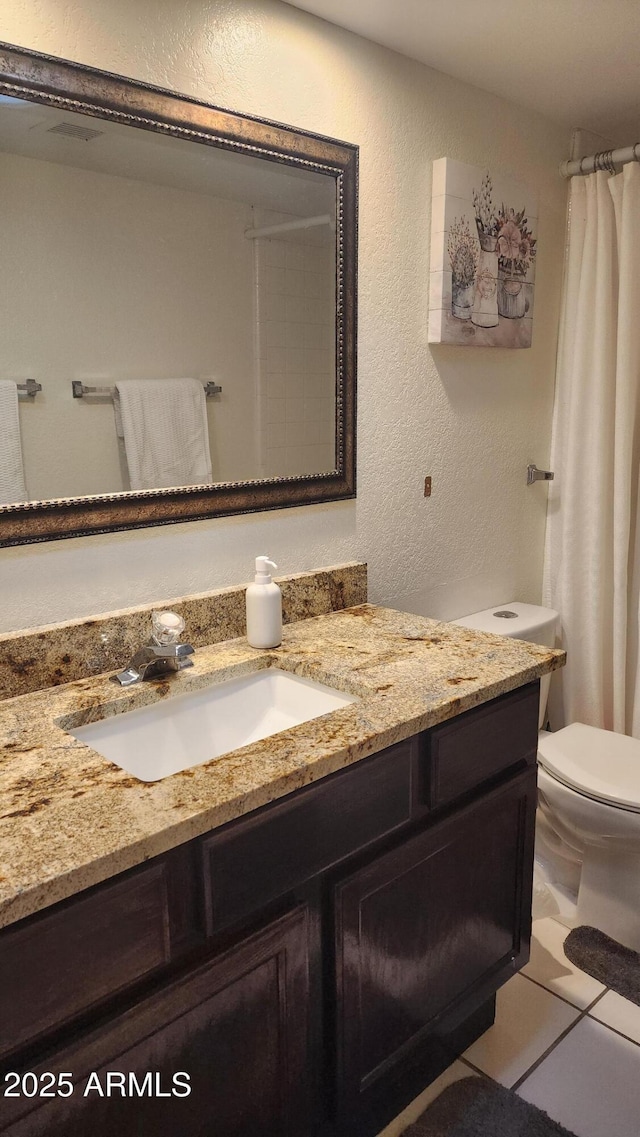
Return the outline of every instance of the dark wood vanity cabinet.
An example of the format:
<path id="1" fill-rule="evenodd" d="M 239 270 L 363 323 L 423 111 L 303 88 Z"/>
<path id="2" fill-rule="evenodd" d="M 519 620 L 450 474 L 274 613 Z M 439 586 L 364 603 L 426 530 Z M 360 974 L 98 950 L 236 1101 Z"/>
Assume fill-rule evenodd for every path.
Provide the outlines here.
<path id="1" fill-rule="evenodd" d="M 339 1101 L 338 1116 L 359 1119 L 363 1131 L 375 1133 L 426 1085 L 425 1071 L 440 1072 L 458 1050 L 456 1028 L 493 995 L 497 987 L 527 961 L 531 892 L 529 887 L 536 785 L 535 771 L 527 770 L 452 816 L 416 834 L 347 877 L 335 887 L 335 947 L 337 1004 L 336 1040 Z"/>
<path id="2" fill-rule="evenodd" d="M 535 801 L 538 683 L 533 683 L 415 736 L 0 933 L 0 1094 L 17 1087 L 17 1096 L 0 1097 L 0 1133 L 13 1137 L 165 1137 L 372 1137 L 492 1022 L 495 991 L 528 957 Z"/>

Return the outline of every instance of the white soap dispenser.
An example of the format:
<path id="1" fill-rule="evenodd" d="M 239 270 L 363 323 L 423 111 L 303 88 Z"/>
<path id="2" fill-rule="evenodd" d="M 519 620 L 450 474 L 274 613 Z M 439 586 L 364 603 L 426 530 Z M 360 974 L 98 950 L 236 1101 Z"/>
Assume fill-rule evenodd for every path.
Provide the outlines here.
<path id="1" fill-rule="evenodd" d="M 246 589 L 246 615 L 247 639 L 250 646 L 263 649 L 277 647 L 282 641 L 282 596 L 280 588 L 272 580 L 271 571 L 278 568 L 267 556 L 257 556 L 255 563 L 255 582 Z"/>

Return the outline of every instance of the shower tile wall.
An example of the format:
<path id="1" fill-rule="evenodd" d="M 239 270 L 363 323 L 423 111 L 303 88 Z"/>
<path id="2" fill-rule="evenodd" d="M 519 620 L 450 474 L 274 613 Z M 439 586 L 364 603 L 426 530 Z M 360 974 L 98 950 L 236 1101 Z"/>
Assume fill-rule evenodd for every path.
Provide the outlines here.
<path id="1" fill-rule="evenodd" d="M 288 476 L 327 471 L 335 468 L 335 341 L 334 318 L 335 274 L 334 234 L 327 226 L 255 240 L 257 355 L 259 403 L 259 440 L 263 477 Z M 293 220 L 289 215 L 256 209 L 255 227 Z"/>

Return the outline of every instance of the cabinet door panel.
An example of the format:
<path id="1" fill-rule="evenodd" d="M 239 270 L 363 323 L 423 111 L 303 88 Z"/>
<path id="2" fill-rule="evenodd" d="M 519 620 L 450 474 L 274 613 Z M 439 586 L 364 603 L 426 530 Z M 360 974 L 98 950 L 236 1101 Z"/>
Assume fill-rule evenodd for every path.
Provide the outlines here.
<path id="1" fill-rule="evenodd" d="M 429 1040 L 449 1015 L 452 1023 L 473 1012 L 526 959 L 530 921 L 530 882 L 533 852 L 533 821 L 535 810 L 535 771 L 528 771 L 450 818 L 418 834 L 342 882 L 336 889 L 336 968 L 338 1019 L 338 1084 L 343 1106 L 354 1107 L 370 1086 L 392 1073 L 395 1066 Z"/>
<path id="2" fill-rule="evenodd" d="M 74 1095 L 66 1099 L 44 1102 L 4 1099 L 0 1132 L 11 1137 L 110 1137 L 116 1134 L 150 1137 L 209 1137 L 215 1133 L 229 1137 L 301 1137 L 308 1112 L 306 1084 L 308 975 L 307 912 L 300 907 L 97 1030 L 51 1060 L 43 1061 L 42 1069 L 73 1073 Z M 125 1075 L 126 1098 L 116 1084 L 110 1097 L 93 1088 L 96 1082 L 106 1091 L 108 1073 Z M 190 1075 L 190 1096 L 175 1096 L 173 1076 L 178 1072 Z M 148 1092 L 140 1096 L 129 1075 L 143 1087 L 149 1071 Z M 184 1078 L 177 1088 L 183 1093 Z"/>

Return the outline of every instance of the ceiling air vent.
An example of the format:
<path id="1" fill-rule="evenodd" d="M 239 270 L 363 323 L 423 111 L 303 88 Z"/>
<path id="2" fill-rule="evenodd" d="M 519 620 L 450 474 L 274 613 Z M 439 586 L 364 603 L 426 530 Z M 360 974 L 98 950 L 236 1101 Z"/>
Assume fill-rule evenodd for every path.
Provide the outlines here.
<path id="1" fill-rule="evenodd" d="M 47 133 L 52 133 L 83 141 L 90 141 L 104 134 L 103 131 L 84 126 L 78 125 L 74 123 L 62 122 L 48 129 Z"/>

